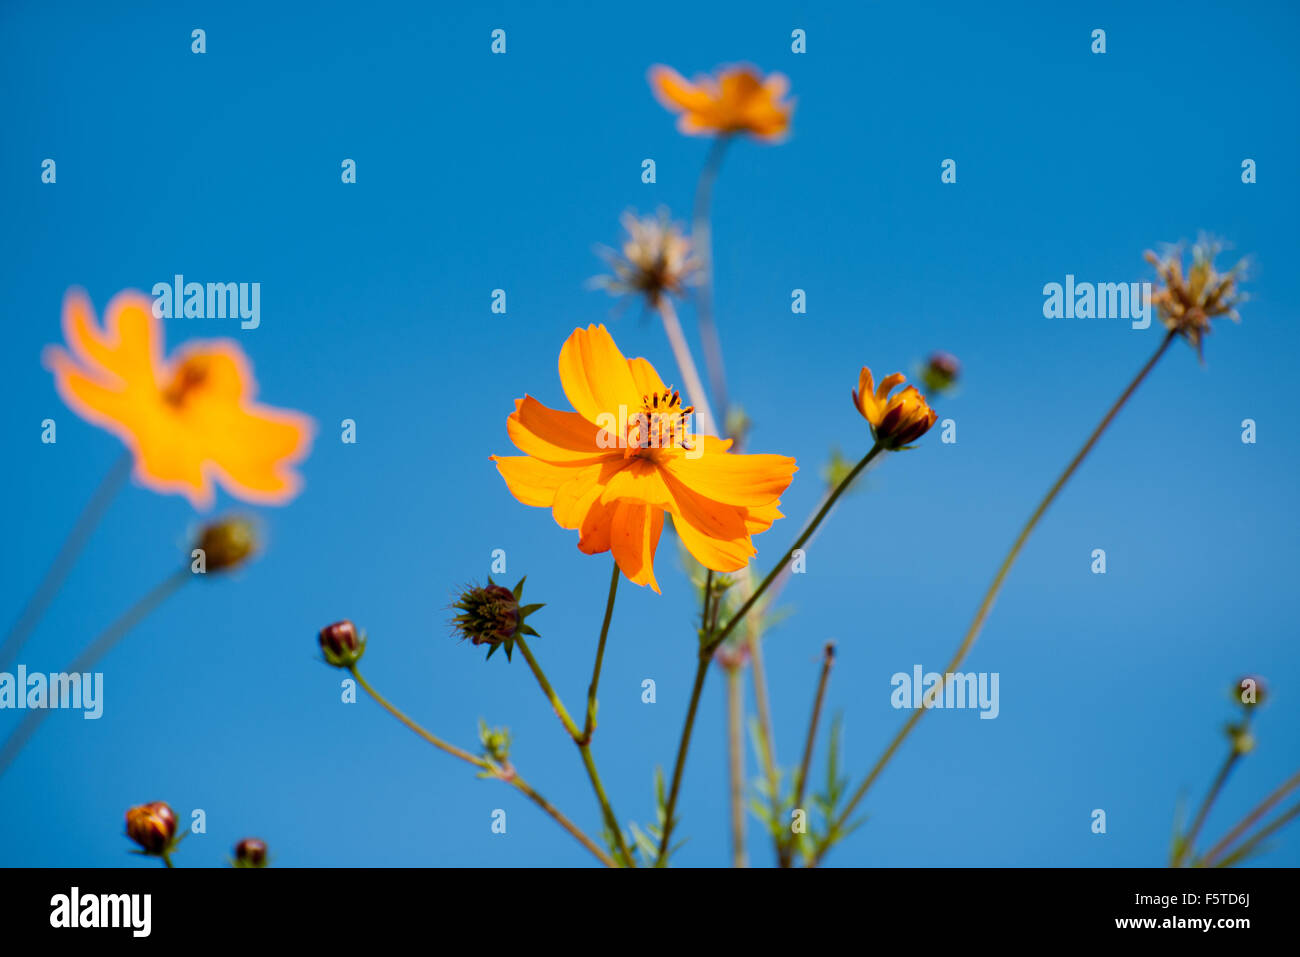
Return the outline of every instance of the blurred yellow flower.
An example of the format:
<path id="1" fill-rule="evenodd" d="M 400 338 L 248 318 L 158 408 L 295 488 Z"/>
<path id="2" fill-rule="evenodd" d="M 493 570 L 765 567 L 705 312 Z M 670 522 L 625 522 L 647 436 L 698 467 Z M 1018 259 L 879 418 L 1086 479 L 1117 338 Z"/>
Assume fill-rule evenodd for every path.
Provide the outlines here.
<path id="1" fill-rule="evenodd" d="M 788 133 L 794 103 L 782 100 L 788 90 L 788 81 L 782 74 L 774 73 L 765 77 L 751 66 L 722 67 L 712 76 L 699 76 L 691 83 L 670 67 L 656 64 L 649 73 L 650 85 L 657 98 L 670 111 L 681 114 L 677 128 L 687 135 L 700 135 L 747 133 L 765 141 L 777 141 Z"/>
<path id="2" fill-rule="evenodd" d="M 208 509 L 214 501 L 214 480 L 239 499 L 272 505 L 290 500 L 300 488 L 301 478 L 288 467 L 305 457 L 315 428 L 307 415 L 254 403 L 255 386 L 250 365 L 239 346 L 229 340 L 209 340 L 185 345 L 169 359 L 163 359 L 163 335 L 148 297 L 136 292 L 122 292 L 109 303 L 103 330 L 97 327 L 89 299 L 74 290 L 65 297 L 62 328 L 71 352 L 55 345 L 44 354 L 62 399 L 82 418 L 117 435 L 134 454 L 136 481 L 157 492 L 183 494 L 199 509 Z"/>
<path id="3" fill-rule="evenodd" d="M 755 551 L 750 538 L 780 518 L 779 499 L 797 469 L 793 458 L 769 454 L 729 454 L 730 440 L 689 434 L 690 407 L 683 407 L 678 392 L 666 387 L 651 364 L 643 358 L 626 359 L 603 325 L 574 330 L 560 351 L 559 370 L 563 390 L 576 412 L 553 410 L 526 395 L 507 419 L 508 435 L 524 456 L 491 456 L 512 494 L 525 505 L 549 508 L 560 527 L 580 531 L 579 548 L 588 555 L 609 551 L 628 580 L 659 591 L 652 564 L 666 513 L 671 515 L 682 544 L 706 567 L 724 573 L 745 567 Z"/>
<path id="4" fill-rule="evenodd" d="M 936 421 L 937 415 L 913 385 L 890 397 L 889 392 L 907 380 L 900 372 L 888 376 L 876 387 L 870 369 L 865 366 L 861 370 L 858 387 L 852 394 L 855 406 L 871 426 L 874 437 L 884 448 L 892 450 L 904 447 L 924 435 Z"/>

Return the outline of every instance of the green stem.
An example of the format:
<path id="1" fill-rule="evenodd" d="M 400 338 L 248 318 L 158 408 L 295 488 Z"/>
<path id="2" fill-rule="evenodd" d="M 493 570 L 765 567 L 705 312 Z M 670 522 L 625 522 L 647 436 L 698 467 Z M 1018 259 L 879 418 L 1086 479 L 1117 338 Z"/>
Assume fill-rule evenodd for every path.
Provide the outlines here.
<path id="1" fill-rule="evenodd" d="M 1289 809 L 1269 824 L 1262 828 L 1249 840 L 1240 845 L 1237 850 L 1214 866 L 1219 867 L 1229 867 L 1246 857 L 1257 846 L 1264 840 L 1283 827 L 1300 814 L 1300 802 Z"/>
<path id="2" fill-rule="evenodd" d="M 760 615 L 758 619 L 751 617 L 746 620 L 746 635 L 753 669 L 752 674 L 762 758 L 771 798 L 771 810 L 774 821 L 780 815 L 779 777 L 774 728 L 766 681 L 762 641 L 764 629 Z M 775 603 L 783 587 L 790 579 L 790 566 L 788 562 L 783 565 L 776 579 L 769 588 L 765 604 L 770 606 Z M 815 515 L 825 504 L 833 489 L 828 487 L 810 515 Z M 815 539 L 815 534 L 809 539 L 809 543 Z M 748 568 L 744 579 L 748 581 Z"/>
<path id="3" fill-rule="evenodd" d="M 442 740 L 417 723 L 376 691 L 361 674 L 355 664 L 348 669 L 357 682 L 373 700 L 418 736 L 440 750 L 487 772 L 492 776 L 516 788 L 574 837 L 607 867 L 618 866 L 602 849 L 547 800 L 530 786 L 512 767 L 504 768 Z"/>
<path id="4" fill-rule="evenodd" d="M 106 629 L 65 669 L 65 673 L 88 673 L 117 643 L 166 599 L 193 577 L 188 568 L 185 567 L 163 580 Z M 0 778 L 2 776 L 49 713 L 49 709 L 31 709 L 0 750 Z"/>
<path id="5" fill-rule="evenodd" d="M 857 477 L 884 449 L 877 442 L 835 488 L 792 546 L 787 551 L 783 557 L 769 572 L 757 588 L 730 619 L 727 625 L 704 647 L 704 652 L 711 653 L 731 632 L 779 575 L 790 560 L 794 552 L 805 544 L 832 509 L 838 499 Z"/>
<path id="6" fill-rule="evenodd" d="M 675 809 L 696 714 L 705 677 L 711 657 L 701 652 L 683 733 L 679 743 L 665 816 L 664 827 L 655 867 L 666 865 L 670 837 L 675 824 Z M 702 649 L 716 629 L 717 620 L 722 602 L 722 594 L 714 595 L 714 571 L 707 568 L 702 603 L 699 642 Z"/>
<path id="7" fill-rule="evenodd" d="M 710 663 L 710 655 L 701 652 L 698 663 L 686 719 L 678 749 L 666 812 L 663 830 L 655 866 L 662 866 L 666 861 L 670 838 L 675 824 L 674 816 L 686 758 L 690 744 L 694 724 L 704 682 Z"/>
<path id="8" fill-rule="evenodd" d="M 1217 798 L 1236 763 L 1241 758 L 1241 753 L 1236 747 L 1232 747 L 1227 758 L 1221 767 L 1199 809 L 1190 828 L 1180 842 L 1171 862 L 1171 867 L 1180 867 L 1187 856 L 1192 850 L 1210 809 Z"/>
<path id="9" fill-rule="evenodd" d="M 553 709 L 569 734 L 580 747 L 583 743 L 583 734 L 571 717 L 540 666 L 523 637 L 520 635 L 515 638 L 515 645 L 520 649 L 529 665 L 538 683 L 551 704 Z"/>
<path id="10" fill-rule="evenodd" d="M 171 858 L 170 852 L 164 850 L 160 855 L 166 869 L 170 869 L 175 868 Z"/>
<path id="11" fill-rule="evenodd" d="M 744 617 L 775 579 L 796 550 L 801 547 L 816 530 L 844 491 L 884 448 L 877 442 L 835 489 L 795 542 L 738 610 L 723 629 L 708 628 L 706 611 L 706 639 L 702 646 L 687 716 L 678 750 L 667 809 L 668 813 L 660 845 L 657 864 L 664 861 L 674 823 L 673 816 L 702 689 L 713 652 Z M 706 610 L 709 590 L 706 590 Z"/>
<path id="12" fill-rule="evenodd" d="M 401 723 L 434 747 L 483 770 L 494 771 L 496 766 L 491 762 L 468 752 L 439 738 L 424 728 L 395 706 L 373 688 L 354 664 L 348 669 L 353 677 L 372 699 Z"/>
<path id="13" fill-rule="evenodd" d="M 817 729 L 822 711 L 830 673 L 835 659 L 835 642 L 827 642 L 824 651 L 823 662 L 807 733 L 803 755 L 795 783 L 794 801 L 793 808 L 797 810 L 802 806 L 812 755 L 814 751 Z M 794 835 L 791 833 L 778 843 L 780 867 L 791 867 L 795 843 Z"/>
<path id="14" fill-rule="evenodd" d="M 572 835 L 606 867 L 614 868 L 619 865 L 590 838 L 548 801 L 537 792 L 514 771 L 513 776 L 508 779 L 509 783 L 524 794 Z"/>
<path id="15" fill-rule="evenodd" d="M 589 742 L 584 740 L 583 733 L 574 722 L 522 636 L 517 634 L 514 644 L 521 650 L 542 690 L 579 750 L 594 791 L 598 799 L 606 825 L 626 866 L 634 866 L 634 860 L 605 790 L 592 755 Z"/>
<path id="16" fill-rule="evenodd" d="M 590 743 L 596 724 L 597 695 L 603 661 L 603 657 L 608 633 L 611 622 L 621 572 L 616 561 L 613 566 L 611 581 L 593 669 L 593 673 L 588 692 L 586 717 L 582 737 L 584 743 Z"/>
<path id="17" fill-rule="evenodd" d="M 1288 794 L 1300 786 L 1300 773 L 1299 771 L 1281 785 L 1252 811 L 1202 857 L 1202 861 L 1205 866 L 1215 866 L 1215 860 L 1225 853 L 1229 847 L 1257 821 Z"/>
<path id="18" fill-rule="evenodd" d="M 976 640 L 1008 573 L 1026 542 L 1049 507 L 1082 463 L 1116 416 L 1154 367 L 1173 341 L 1175 333 L 1171 331 L 1166 334 L 1155 352 L 1115 402 L 1033 512 L 1004 559 L 977 610 L 976 614 L 955 655 L 942 674 L 934 694 L 942 694 L 948 675 L 956 671 Z M 915 709 L 874 766 L 836 822 L 837 827 L 842 827 L 927 709 Z M 830 848 L 824 842 L 808 866 L 816 866 Z"/>
<path id="19" fill-rule="evenodd" d="M 780 812 L 780 784 L 775 751 L 776 744 L 767 686 L 762 648 L 762 623 L 752 618 L 746 621 L 746 642 L 748 646 L 751 667 L 760 742 L 761 758 L 769 792 L 771 812 L 775 821 Z"/>
<path id="20" fill-rule="evenodd" d="M 744 778 L 743 717 L 743 682 L 739 667 L 733 664 L 726 667 L 727 689 L 727 712 L 731 832 L 733 849 L 733 866 L 739 868 L 747 867 L 745 843 Z"/>
<path id="21" fill-rule="evenodd" d="M 127 450 L 104 477 L 79 517 L 42 580 L 0 646 L 0 670 L 6 670 L 15 659 L 36 625 L 55 597 L 75 564 L 77 558 L 130 473 L 133 457 Z"/>

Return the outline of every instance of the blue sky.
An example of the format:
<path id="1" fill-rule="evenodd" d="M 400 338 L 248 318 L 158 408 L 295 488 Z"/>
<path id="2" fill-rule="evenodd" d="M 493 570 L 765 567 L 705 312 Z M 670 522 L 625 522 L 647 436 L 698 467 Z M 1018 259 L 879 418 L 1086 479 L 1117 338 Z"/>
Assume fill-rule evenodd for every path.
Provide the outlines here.
<path id="1" fill-rule="evenodd" d="M 543 609 L 535 649 L 573 711 L 585 696 L 610 563 L 578 553 L 575 536 L 509 496 L 487 456 L 510 451 L 504 418 L 524 392 L 562 407 L 555 357 L 573 327 L 606 321 L 623 349 L 677 378 L 661 328 L 584 286 L 625 209 L 688 211 L 708 142 L 682 136 L 646 87 L 646 69 L 662 61 L 689 75 L 738 60 L 788 74 L 797 103 L 792 138 L 777 147 L 743 142 L 729 153 L 715 197 L 716 300 L 732 392 L 755 421 L 751 447 L 799 459 L 781 523 L 756 540 L 760 572 L 781 556 L 821 493 L 817 475 L 832 446 L 860 455 L 870 438 L 848 399 L 860 366 L 907 371 L 933 348 L 953 351 L 965 366 L 961 393 L 939 403 L 959 437 L 888 458 L 824 529 L 783 598 L 795 613 L 766 642 L 781 762 L 796 763 L 824 641 L 840 645 L 827 707 L 845 713 L 846 767 L 857 782 L 907 715 L 889 706 L 891 674 L 946 663 L 1020 522 L 1159 339 L 1116 320 L 1045 320 L 1045 282 L 1148 280 L 1144 249 L 1212 231 L 1255 262 L 1241 325 L 1217 324 L 1203 366 L 1178 342 L 1049 514 L 1013 572 L 967 668 L 1000 674 L 1000 717 L 961 711 L 930 713 L 865 802 L 869 821 L 829 861 L 841 865 L 1150 865 L 1164 863 L 1176 802 L 1199 801 L 1224 753 L 1229 684 L 1244 671 L 1265 675 L 1273 692 L 1257 723 L 1259 746 L 1234 776 L 1206 828 L 1215 838 L 1300 764 L 1296 476 L 1294 265 L 1297 259 L 1296 9 L 1288 4 L 758 4 L 614 9 L 607 4 L 325 5 L 293 14 L 256 3 L 8 4 L 0 14 L 5 149 L 0 152 L 0 256 L 7 323 L 1 498 L 8 506 L 0 619 L 13 620 L 121 446 L 65 409 L 40 363 L 68 286 L 84 286 L 100 310 L 115 292 L 171 278 L 262 283 L 261 328 L 219 320 L 168 320 L 168 348 L 195 337 L 235 337 L 252 359 L 264 401 L 307 411 L 320 425 L 301 496 L 288 507 L 256 509 L 270 539 L 264 556 L 232 577 L 190 584 L 105 660 L 105 717 L 55 712 L 0 784 L 0 863 L 31 865 L 126 865 L 125 807 L 154 798 L 207 813 L 207 833 L 186 840 L 178 864 L 218 865 L 241 836 L 265 837 L 277 865 L 587 865 L 588 855 L 517 794 L 424 746 L 371 703 L 340 704 L 339 675 L 317 660 L 315 630 L 345 616 L 368 629 L 367 677 L 436 733 L 470 747 L 479 717 L 514 728 L 516 764 L 535 786 L 592 833 L 600 820 L 576 754 L 524 666 L 456 642 L 445 624 L 455 585 L 485 577 L 497 547 Z M 667 534 L 657 560 L 663 594 L 621 587 L 605 665 L 595 754 L 621 820 L 652 819 L 654 766 L 671 764 L 691 685 L 694 603 Z M 129 486 L 116 502 L 21 659 L 31 670 L 60 670 L 97 631 L 171 569 L 199 517 L 185 501 Z M 683 866 L 727 860 L 723 681 L 710 676 L 680 804 Z M 1267 863 L 1300 864 L 1300 836 L 1280 837 Z M 752 819 L 749 851 L 757 864 L 771 856 Z M 507 289 L 508 314 L 490 313 L 491 289 Z M 790 314 L 791 289 L 807 290 L 808 314 Z M 58 444 L 40 444 L 43 418 L 58 420 Z M 207 54 L 190 53 L 191 29 L 207 30 Z M 507 55 L 488 52 L 496 27 L 508 31 Z M 958 161 L 958 183 L 940 184 L 943 159 Z M 807 30 L 808 53 L 790 53 L 792 29 Z M 342 159 L 357 160 L 358 183 L 340 183 Z M 1107 810 L 1108 833 L 1090 833 L 1092 809 Z M 356 445 L 338 440 L 343 418 L 357 421 Z M 1106 549 L 1107 574 L 1090 573 L 1092 549 Z M 1106 29 L 1107 53 L 1089 52 L 1092 29 Z M 57 183 L 40 183 L 42 159 L 57 160 Z M 1257 420 L 1258 442 L 1240 442 L 1242 419 Z M 495 808 L 508 811 L 507 835 L 490 832 Z M 1241 183 L 1242 159 L 1257 161 L 1258 183 Z M 657 681 L 657 704 L 640 701 L 645 677 Z M 640 180 L 645 157 L 657 162 L 657 183 Z"/>

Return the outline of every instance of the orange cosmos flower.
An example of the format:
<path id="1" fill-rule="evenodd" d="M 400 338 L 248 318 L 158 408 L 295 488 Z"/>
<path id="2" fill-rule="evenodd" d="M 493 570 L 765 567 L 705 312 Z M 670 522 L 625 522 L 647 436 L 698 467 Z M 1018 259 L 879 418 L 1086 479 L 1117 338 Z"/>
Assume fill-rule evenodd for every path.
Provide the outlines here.
<path id="1" fill-rule="evenodd" d="M 748 133 L 762 140 L 777 141 L 788 133 L 793 104 L 782 100 L 788 89 L 788 81 L 782 74 L 774 73 L 765 77 L 750 66 L 725 67 L 719 70 L 714 77 L 699 76 L 691 83 L 670 67 L 658 65 L 651 69 L 649 78 L 652 89 L 659 101 L 669 110 L 681 114 L 678 125 L 680 131 L 689 135 Z"/>
<path id="2" fill-rule="evenodd" d="M 214 500 L 213 480 L 238 498 L 257 503 L 282 503 L 294 497 L 301 485 L 300 477 L 288 467 L 305 457 L 314 428 L 310 417 L 253 402 L 256 387 L 248 361 L 237 344 L 222 339 L 186 344 L 169 359 L 162 357 L 162 333 L 148 297 L 136 292 L 122 292 L 109 303 L 103 330 L 97 327 L 89 299 L 77 290 L 65 296 L 62 323 L 70 352 L 53 345 L 44 355 L 62 399 L 82 418 L 117 435 L 134 454 L 136 481 L 158 492 L 185 494 L 197 508 L 208 509 Z"/>
<path id="3" fill-rule="evenodd" d="M 874 437 L 887 449 L 893 450 L 905 447 L 926 433 L 937 419 L 937 414 L 913 385 L 890 397 L 890 391 L 907 380 L 900 372 L 888 376 L 876 388 L 870 368 L 864 366 L 861 371 L 858 388 L 852 393 L 855 406 L 871 426 Z"/>
<path id="4" fill-rule="evenodd" d="M 529 396 L 517 400 L 507 423 L 508 435 L 524 456 L 492 456 L 511 493 L 523 504 L 549 508 L 560 527 L 580 531 L 579 548 L 588 555 L 609 551 L 628 580 L 659 590 L 652 562 L 667 512 L 686 548 L 706 567 L 723 573 L 744 568 L 755 551 L 750 538 L 781 517 L 778 500 L 796 471 L 795 459 L 771 454 L 729 454 L 730 440 L 688 434 L 688 423 L 693 407 L 683 407 L 678 393 L 666 387 L 651 364 L 643 358 L 625 359 L 604 325 L 575 330 L 562 347 L 559 362 L 560 383 L 575 411 L 552 410 Z"/>

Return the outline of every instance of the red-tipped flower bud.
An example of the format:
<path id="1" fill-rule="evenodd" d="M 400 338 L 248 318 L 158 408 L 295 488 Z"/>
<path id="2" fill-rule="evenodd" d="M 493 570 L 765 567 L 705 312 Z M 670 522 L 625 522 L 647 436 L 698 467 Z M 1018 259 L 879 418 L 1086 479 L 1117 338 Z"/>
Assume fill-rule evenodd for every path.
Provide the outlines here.
<path id="1" fill-rule="evenodd" d="M 236 845 L 235 850 L 234 866 L 238 868 L 261 868 L 267 866 L 267 846 L 264 841 L 254 838 L 245 838 Z"/>
<path id="2" fill-rule="evenodd" d="M 350 620 L 343 620 L 324 627 L 319 634 L 319 643 L 327 663 L 337 667 L 350 667 L 358 661 L 364 652 L 366 640 L 363 632 L 359 632 Z"/>
<path id="3" fill-rule="evenodd" d="M 177 825 L 177 817 L 168 804 L 159 801 L 132 807 L 126 813 L 126 834 L 148 854 L 160 855 L 170 850 L 175 841 Z"/>
<path id="4" fill-rule="evenodd" d="M 923 383 L 928 391 L 934 394 L 942 394 L 954 386 L 960 375 L 960 364 L 956 357 L 946 352 L 938 351 L 931 354 L 922 370 L 921 378 Z"/>

